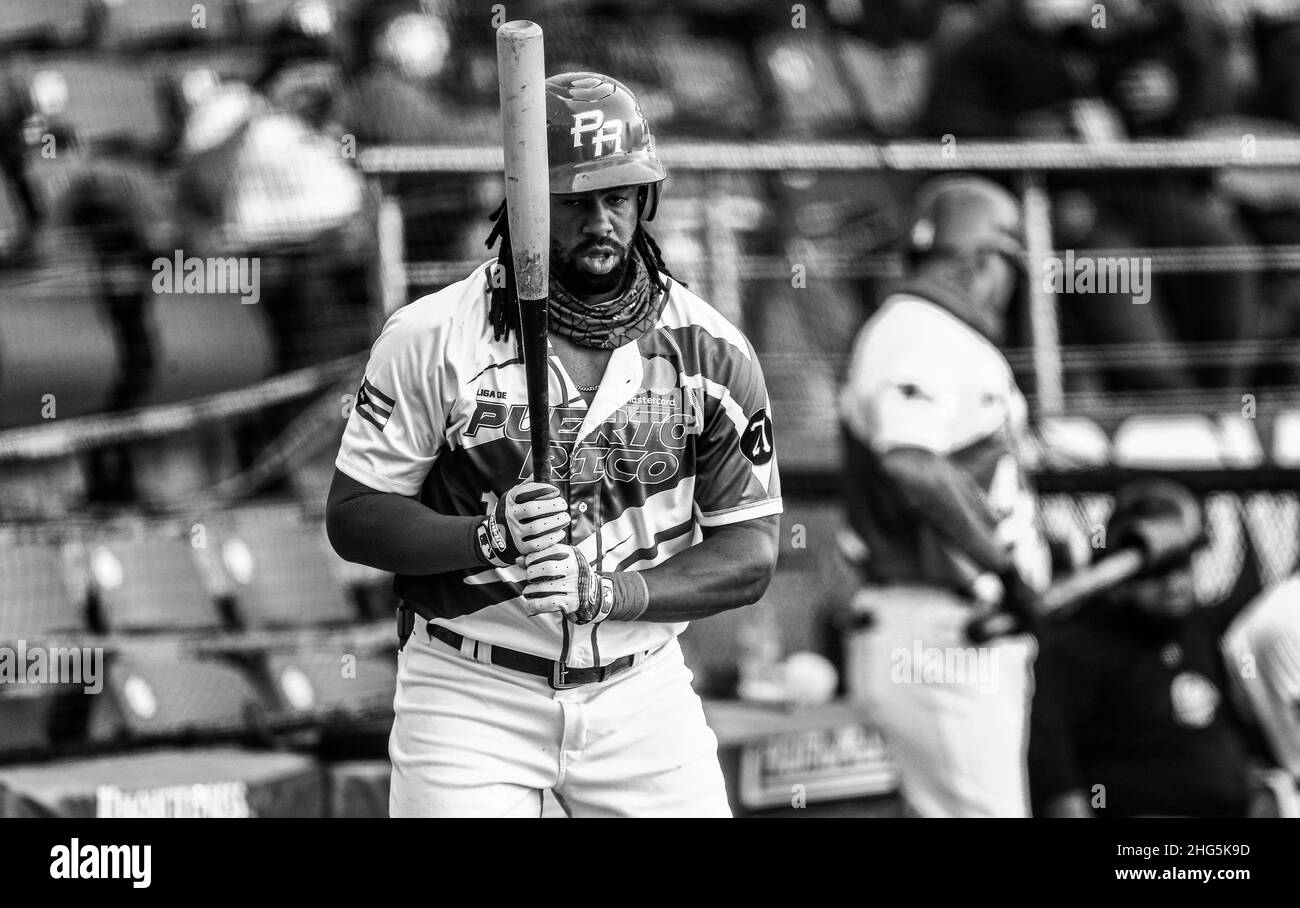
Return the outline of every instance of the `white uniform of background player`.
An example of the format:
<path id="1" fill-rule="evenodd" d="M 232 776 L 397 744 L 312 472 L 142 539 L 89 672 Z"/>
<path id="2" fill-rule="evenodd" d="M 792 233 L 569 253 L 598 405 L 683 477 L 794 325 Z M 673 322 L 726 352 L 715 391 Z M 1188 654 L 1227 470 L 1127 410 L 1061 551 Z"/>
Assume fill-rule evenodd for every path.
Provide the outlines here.
<path id="1" fill-rule="evenodd" d="M 1300 785 L 1300 576 L 1294 576 L 1266 590 L 1235 619 L 1222 641 L 1230 676 L 1247 706 L 1247 712 L 1256 721 L 1268 742 L 1279 765 Z"/>

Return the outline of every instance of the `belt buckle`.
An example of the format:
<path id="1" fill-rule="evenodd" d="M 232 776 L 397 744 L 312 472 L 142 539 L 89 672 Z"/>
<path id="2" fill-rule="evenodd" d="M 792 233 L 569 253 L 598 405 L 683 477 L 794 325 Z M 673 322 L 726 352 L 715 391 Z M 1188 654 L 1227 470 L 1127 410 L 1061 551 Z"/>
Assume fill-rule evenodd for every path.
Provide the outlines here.
<path id="1" fill-rule="evenodd" d="M 567 680 L 567 675 L 570 667 L 562 660 L 556 660 L 552 665 L 551 674 L 549 680 L 551 688 L 555 690 L 564 690 L 576 688 L 586 682 L 571 682 Z"/>

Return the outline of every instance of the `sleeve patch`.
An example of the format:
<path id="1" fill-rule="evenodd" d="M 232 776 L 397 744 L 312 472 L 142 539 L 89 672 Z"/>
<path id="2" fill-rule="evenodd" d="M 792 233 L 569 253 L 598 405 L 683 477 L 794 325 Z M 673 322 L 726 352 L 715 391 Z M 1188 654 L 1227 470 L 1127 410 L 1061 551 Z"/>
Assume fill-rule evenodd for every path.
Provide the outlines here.
<path id="1" fill-rule="evenodd" d="M 394 399 L 381 392 L 367 379 L 363 379 L 363 383 L 358 391 L 354 408 L 354 412 L 373 424 L 382 432 L 390 419 L 395 405 Z"/>
<path id="2" fill-rule="evenodd" d="M 769 462 L 773 455 L 772 424 L 766 408 L 761 408 L 750 417 L 747 426 L 740 439 L 740 446 L 743 456 L 753 464 L 760 466 Z"/>

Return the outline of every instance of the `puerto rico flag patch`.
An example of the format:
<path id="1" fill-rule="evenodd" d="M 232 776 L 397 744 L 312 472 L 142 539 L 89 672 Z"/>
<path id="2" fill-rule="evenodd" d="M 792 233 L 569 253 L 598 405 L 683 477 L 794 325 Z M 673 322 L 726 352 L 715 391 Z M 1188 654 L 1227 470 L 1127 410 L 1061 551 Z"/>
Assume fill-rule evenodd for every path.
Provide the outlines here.
<path id="1" fill-rule="evenodd" d="M 365 378 L 357 394 L 354 409 L 356 413 L 374 425 L 382 432 L 385 428 L 395 405 L 395 400 L 380 391 Z"/>

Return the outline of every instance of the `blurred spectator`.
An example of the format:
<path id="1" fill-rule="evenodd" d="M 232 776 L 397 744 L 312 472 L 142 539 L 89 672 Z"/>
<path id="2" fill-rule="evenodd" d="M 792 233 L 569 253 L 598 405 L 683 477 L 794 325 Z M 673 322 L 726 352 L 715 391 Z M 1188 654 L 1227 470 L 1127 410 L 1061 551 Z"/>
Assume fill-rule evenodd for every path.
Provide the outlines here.
<path id="1" fill-rule="evenodd" d="M 1257 113 L 1300 126 L 1300 3 L 1295 0 L 1256 0 L 1257 15 L 1254 21 L 1254 36 L 1258 49 L 1258 96 Z"/>
<path id="2" fill-rule="evenodd" d="M 1167 815 L 1186 816 L 1246 816 L 1249 798 L 1249 768 L 1245 742 L 1225 698 L 1229 689 L 1219 649 L 1220 639 L 1243 603 L 1231 598 L 1215 605 L 1198 605 L 1190 558 L 1184 563 L 1169 565 L 1122 585 L 1070 622 L 1042 633 L 1035 671 L 1029 754 L 1030 785 L 1035 815 L 1054 817 Z M 1108 548 L 1123 547 L 1135 521 L 1199 507 L 1187 489 L 1165 480 L 1143 480 L 1121 488 L 1105 531 Z"/>
<path id="3" fill-rule="evenodd" d="M 270 62 L 254 86 L 279 110 L 295 114 L 319 132 L 334 136 L 341 136 L 338 105 L 345 88 L 346 74 L 343 67 L 344 44 L 334 7 L 325 0 L 306 0 L 293 6 L 269 39 Z"/>
<path id="4" fill-rule="evenodd" d="M 191 107 L 180 145 L 182 194 L 187 218 L 186 252 L 199 255 L 240 255 L 257 258 L 261 266 L 261 299 L 275 325 L 280 347 L 280 369 L 290 369 L 364 349 L 371 338 L 371 312 L 366 306 L 366 270 L 374 254 L 374 201 L 360 173 L 348 162 L 337 137 L 318 133 L 299 114 L 280 110 L 242 83 L 195 80 L 186 86 Z"/>
<path id="5" fill-rule="evenodd" d="M 385 0 L 364 7 L 352 27 L 358 51 L 352 81 L 339 108 L 339 117 L 360 148 L 386 144 L 489 145 L 500 142 L 494 43 L 481 40 L 468 48 L 457 47 L 452 20 L 429 11 L 439 6 L 406 0 Z M 485 257 L 482 243 L 488 210 L 483 183 L 497 179 L 471 175 L 411 172 L 392 179 L 387 187 L 401 202 L 405 232 L 405 260 L 415 262 Z M 490 97 L 470 74 L 471 48 L 487 54 Z M 490 38 L 491 32 L 486 19 L 478 23 L 483 37 Z"/>
<path id="6" fill-rule="evenodd" d="M 1084 0 L 1017 0 L 957 43 L 938 66 L 928 117 L 931 132 L 956 138 L 1021 136 L 1032 138 L 1105 142 L 1140 136 L 1178 134 L 1227 111 L 1231 93 L 1219 90 L 1226 80 L 1222 60 L 1179 4 L 1162 0 L 1094 5 Z M 1064 343 L 1092 345 L 1132 344 L 1148 351 L 1144 368 L 1095 370 L 1084 378 L 1116 390 L 1176 390 L 1201 384 L 1241 386 L 1252 365 L 1229 346 L 1224 367 L 1191 371 L 1172 360 L 1173 347 L 1181 342 L 1242 342 L 1256 339 L 1261 331 L 1259 277 L 1252 272 L 1186 273 L 1158 269 L 1150 305 L 1136 306 L 1127 293 L 1066 294 L 1059 299 Z M 1053 177 L 1056 248 L 1112 250 L 1130 247 L 1245 247 L 1251 240 L 1235 211 L 1210 183 L 1194 176 L 1110 173 Z"/>
<path id="7" fill-rule="evenodd" d="M 290 245 L 316 240 L 329 230 L 348 227 L 362 211 L 363 179 L 347 162 L 336 139 L 315 133 L 307 122 L 294 113 L 278 110 L 241 83 L 218 83 L 191 87 L 191 109 L 181 141 L 182 177 L 188 202 L 209 219 L 207 245 L 217 251 L 246 249 L 258 246 Z"/>
<path id="8" fill-rule="evenodd" d="M 429 143 L 492 143 L 500 140 L 499 114 L 495 106 L 464 101 L 466 92 L 452 80 L 452 34 L 448 21 L 427 11 L 426 5 L 410 0 L 383 0 L 365 7 L 356 26 L 356 39 L 360 50 L 354 79 L 341 106 L 340 117 L 360 142 L 406 144 Z"/>

